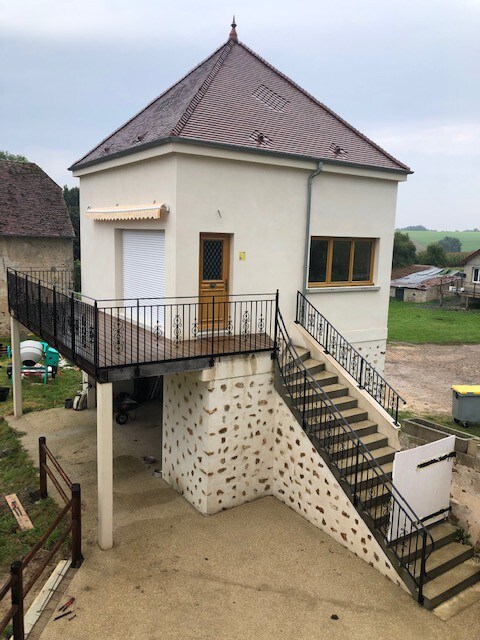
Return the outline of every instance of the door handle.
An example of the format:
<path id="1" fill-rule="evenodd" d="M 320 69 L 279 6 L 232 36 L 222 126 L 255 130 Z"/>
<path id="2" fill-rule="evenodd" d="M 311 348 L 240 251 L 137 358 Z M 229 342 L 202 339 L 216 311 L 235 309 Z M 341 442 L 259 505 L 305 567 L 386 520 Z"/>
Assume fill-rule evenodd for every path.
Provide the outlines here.
<path id="1" fill-rule="evenodd" d="M 213 283 L 211 283 L 210 286 L 211 289 L 215 288 L 215 284 Z"/>

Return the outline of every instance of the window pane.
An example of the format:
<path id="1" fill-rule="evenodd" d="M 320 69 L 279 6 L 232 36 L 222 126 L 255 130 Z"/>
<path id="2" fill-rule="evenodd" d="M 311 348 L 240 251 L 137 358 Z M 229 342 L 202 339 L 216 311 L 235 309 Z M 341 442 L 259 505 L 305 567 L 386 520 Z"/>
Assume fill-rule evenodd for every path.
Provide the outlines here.
<path id="1" fill-rule="evenodd" d="M 312 238 L 311 242 L 309 276 L 309 283 L 322 282 L 326 282 L 327 255 L 328 251 L 328 240 L 324 240 L 315 238 Z"/>
<path id="2" fill-rule="evenodd" d="M 348 281 L 349 277 L 350 252 L 351 248 L 351 241 L 347 240 L 335 240 L 333 243 L 333 252 L 332 263 L 331 282 L 344 282 Z"/>
<path id="3" fill-rule="evenodd" d="M 372 241 L 364 241 L 356 240 L 354 246 L 353 278 L 353 281 L 370 281 L 371 277 L 370 271 L 372 248 Z"/>
<path id="4" fill-rule="evenodd" d="M 203 281 L 218 280 L 222 279 L 223 261 L 223 240 L 203 240 Z"/>

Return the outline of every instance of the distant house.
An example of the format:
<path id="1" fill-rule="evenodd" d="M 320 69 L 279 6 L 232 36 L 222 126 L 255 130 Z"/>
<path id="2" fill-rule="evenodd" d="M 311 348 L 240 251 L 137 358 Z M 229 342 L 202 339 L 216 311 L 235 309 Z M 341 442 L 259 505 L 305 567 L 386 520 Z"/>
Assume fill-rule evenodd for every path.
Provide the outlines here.
<path id="1" fill-rule="evenodd" d="M 444 268 L 426 265 L 408 265 L 410 266 L 392 270 L 392 277 L 390 291 L 390 296 L 402 301 L 422 303 L 437 299 L 440 294 L 440 285 L 452 285 L 459 281 L 461 276 L 462 271 L 459 269 Z"/>
<path id="2" fill-rule="evenodd" d="M 73 257 L 72 241 L 74 233 L 60 187 L 36 164 L 28 162 L 16 162 L 0 160 L 0 336 L 8 333 L 9 322 L 6 277 L 7 268 L 22 269 L 35 268 L 62 269 L 72 269 Z"/>
<path id="3" fill-rule="evenodd" d="M 464 269 L 466 276 L 465 281 L 465 285 L 467 288 L 471 288 L 475 285 L 480 285 L 480 248 L 467 256 L 459 263 Z"/>

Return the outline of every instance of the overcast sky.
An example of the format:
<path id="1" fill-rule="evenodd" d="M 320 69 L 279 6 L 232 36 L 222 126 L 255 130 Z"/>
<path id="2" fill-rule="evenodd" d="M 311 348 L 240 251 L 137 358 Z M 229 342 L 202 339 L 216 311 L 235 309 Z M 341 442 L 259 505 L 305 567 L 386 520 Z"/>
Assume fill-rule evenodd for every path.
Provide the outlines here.
<path id="1" fill-rule="evenodd" d="M 480 0 L 337 0 L 333 3 L 319 0 L 236 0 L 235 4 L 218 0 L 170 2 L 159 0 L 0 0 L 0 148 L 25 155 L 40 165 L 60 184 L 77 184 L 66 168 L 227 39 L 232 12 L 236 12 L 238 38 L 415 171 L 406 184 L 400 184 L 397 225 L 420 224 L 439 230 L 480 227 Z"/>

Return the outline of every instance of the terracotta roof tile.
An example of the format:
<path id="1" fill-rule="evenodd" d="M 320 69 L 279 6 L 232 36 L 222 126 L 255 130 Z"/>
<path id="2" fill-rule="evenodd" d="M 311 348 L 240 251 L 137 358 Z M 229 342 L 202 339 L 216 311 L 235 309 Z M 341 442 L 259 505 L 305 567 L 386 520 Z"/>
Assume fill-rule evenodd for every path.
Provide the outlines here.
<path id="1" fill-rule="evenodd" d="M 110 157 L 133 152 L 141 148 L 161 143 L 168 139 L 187 140 L 307 157 L 397 171 L 408 172 L 408 168 L 359 132 L 244 45 L 234 40 L 230 40 L 202 63 L 138 114 L 73 165 L 73 169 L 103 161 Z"/>
<path id="2" fill-rule="evenodd" d="M 15 162 L 0 160 L 0 236 L 58 237 L 73 238 L 74 234 L 61 188 L 36 164 L 28 162 Z"/>

